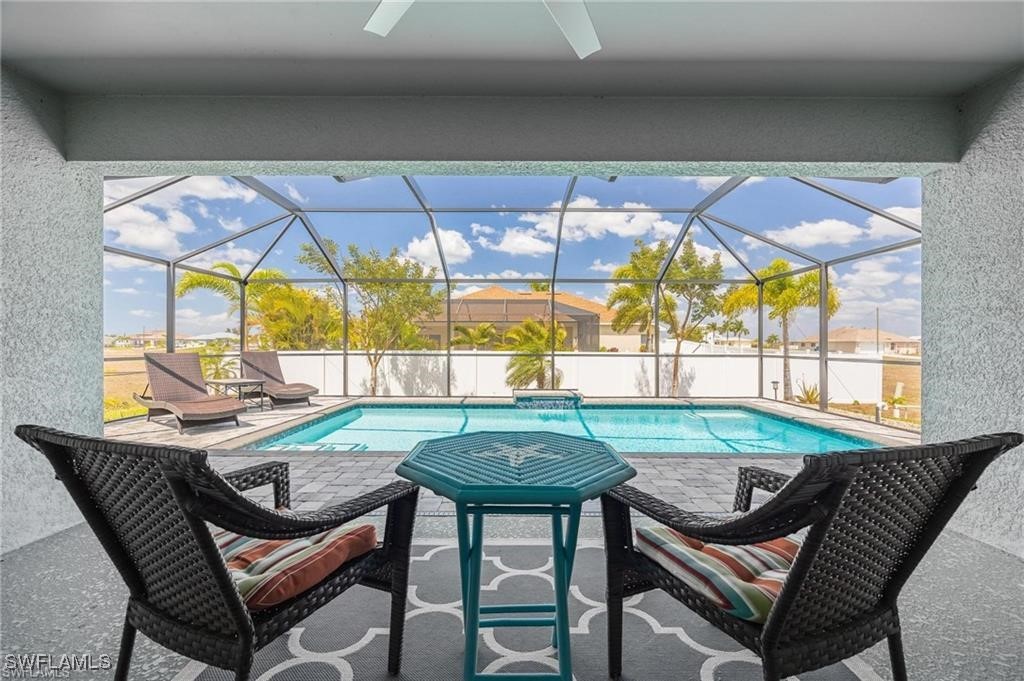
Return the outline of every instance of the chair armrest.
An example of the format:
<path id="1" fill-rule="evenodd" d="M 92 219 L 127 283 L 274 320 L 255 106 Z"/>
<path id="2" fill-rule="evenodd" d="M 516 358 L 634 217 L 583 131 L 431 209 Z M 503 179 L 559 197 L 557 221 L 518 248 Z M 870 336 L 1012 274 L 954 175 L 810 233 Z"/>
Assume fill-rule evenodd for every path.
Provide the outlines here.
<path id="1" fill-rule="evenodd" d="M 613 546 L 617 551 L 623 546 L 631 546 L 631 539 L 624 536 L 629 531 L 628 515 L 631 508 L 669 528 L 703 542 L 731 545 L 750 544 L 785 536 L 821 518 L 822 509 L 819 505 L 795 509 L 762 507 L 740 515 L 718 516 L 694 513 L 680 509 L 652 495 L 627 485 L 620 485 L 602 495 L 602 509 L 605 520 L 606 532 L 611 530 L 617 535 L 606 546 L 610 552 Z"/>
<path id="2" fill-rule="evenodd" d="M 274 508 L 290 508 L 290 492 L 289 467 L 287 462 L 270 461 L 245 468 L 224 475 L 225 479 L 238 490 L 243 491 L 269 484 L 273 484 L 274 498 Z"/>
<path id="3" fill-rule="evenodd" d="M 685 511 L 654 496 L 629 485 L 620 485 L 605 493 L 608 498 L 625 506 L 637 510 L 642 514 L 664 525 L 688 534 L 693 530 L 705 526 L 713 526 L 722 523 L 722 519 L 700 514 Z"/>
<path id="4" fill-rule="evenodd" d="M 355 519 L 384 506 L 388 506 L 405 497 L 417 495 L 419 487 L 404 481 L 397 481 L 339 504 L 314 511 L 288 514 L 289 520 L 304 524 L 319 524 L 325 529 L 332 528 Z"/>
<path id="5" fill-rule="evenodd" d="M 790 475 L 759 467 L 749 466 L 738 468 L 738 479 L 733 511 L 750 511 L 753 489 L 756 488 L 771 492 L 776 492 L 783 488 L 791 479 Z"/>
<path id="6" fill-rule="evenodd" d="M 232 487 L 227 498 L 219 494 L 197 496 L 188 501 L 188 508 L 204 520 L 224 529 L 246 536 L 267 539 L 293 539 L 328 531 L 384 506 L 391 506 L 408 499 L 414 506 L 418 487 L 402 480 L 390 484 L 340 504 L 314 511 L 302 512 L 272 510 L 245 497 Z"/>

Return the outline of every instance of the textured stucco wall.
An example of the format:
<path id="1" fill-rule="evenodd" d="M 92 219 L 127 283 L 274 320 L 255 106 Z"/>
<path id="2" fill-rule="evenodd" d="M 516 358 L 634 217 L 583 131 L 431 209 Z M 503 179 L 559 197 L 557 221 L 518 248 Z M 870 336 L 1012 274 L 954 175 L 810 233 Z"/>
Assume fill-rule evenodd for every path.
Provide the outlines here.
<path id="1" fill-rule="evenodd" d="M 930 442 L 995 431 L 1024 431 L 1024 193 L 1024 68 L 972 93 L 962 101 L 964 154 L 961 163 L 926 177 L 924 191 L 923 296 L 923 398 L 924 438 Z M 954 520 L 954 527 L 1024 558 L 1024 447 L 997 460 Z"/>
<path id="2" fill-rule="evenodd" d="M 64 102 L 57 96 L 5 71 L 2 75 L 2 199 L 0 221 L 0 463 L 2 467 L 2 520 L 0 546 L 4 552 L 81 521 L 81 517 L 44 458 L 12 435 L 18 423 L 39 423 L 87 434 L 99 434 L 102 428 L 102 230 L 100 185 L 93 173 L 66 165 L 60 151 Z"/>
<path id="3" fill-rule="evenodd" d="M 388 160 L 463 161 L 593 161 L 802 162 L 955 161 L 958 156 L 955 109 L 946 98 L 845 98 L 685 98 L 279 97 L 238 97 L 82 96 L 69 99 L 67 158 L 86 161 L 137 160 L 373 161 Z M 705 174 L 726 174 L 708 169 Z"/>

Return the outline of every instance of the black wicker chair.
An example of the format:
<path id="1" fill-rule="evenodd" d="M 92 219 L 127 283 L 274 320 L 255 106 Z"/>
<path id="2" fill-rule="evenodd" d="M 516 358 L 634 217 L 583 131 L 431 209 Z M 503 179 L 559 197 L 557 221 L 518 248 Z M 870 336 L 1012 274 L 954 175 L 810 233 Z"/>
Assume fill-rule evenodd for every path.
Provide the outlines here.
<path id="1" fill-rule="evenodd" d="M 755 467 L 740 468 L 734 509 L 746 513 L 728 518 L 706 516 L 683 511 L 625 484 L 601 497 L 607 554 L 609 673 L 614 678 L 621 676 L 623 598 L 660 588 L 762 658 L 764 680 L 772 681 L 837 663 L 887 638 L 895 681 L 907 680 L 897 603 L 901 588 L 985 469 L 999 455 L 1022 442 L 1021 434 L 1006 433 L 935 445 L 857 451 L 804 457 L 802 470 L 792 477 Z M 733 617 L 633 547 L 630 509 L 703 542 L 737 545 L 776 539 L 808 526 L 807 535 L 778 598 L 763 625 Z M 749 510 L 754 487 L 777 493 L 753 511 Z"/>
<path id="2" fill-rule="evenodd" d="M 46 456 L 130 589 L 115 680 L 127 679 L 136 630 L 173 651 L 211 665 L 234 671 L 236 680 L 248 680 L 254 653 L 353 585 L 362 584 L 391 594 L 388 672 L 399 673 L 406 600 L 409 557 L 418 487 L 398 481 L 342 504 L 312 512 L 273 511 L 246 498 L 240 491 L 272 483 L 276 508 L 289 506 L 288 464 L 271 461 L 223 476 L 209 466 L 206 452 L 176 447 L 157 447 L 76 436 L 37 426 L 19 426 L 15 433 Z M 251 537 L 287 540 L 326 531 L 386 505 L 388 509 L 383 546 L 346 563 L 312 589 L 267 610 L 251 611 L 244 606 L 206 523 Z"/>

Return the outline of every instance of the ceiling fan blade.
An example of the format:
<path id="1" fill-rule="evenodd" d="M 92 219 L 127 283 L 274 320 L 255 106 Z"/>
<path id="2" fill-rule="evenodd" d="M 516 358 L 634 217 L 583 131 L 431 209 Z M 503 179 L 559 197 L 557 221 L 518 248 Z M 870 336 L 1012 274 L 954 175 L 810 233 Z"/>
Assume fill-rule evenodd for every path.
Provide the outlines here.
<path id="1" fill-rule="evenodd" d="M 581 60 L 602 48 L 584 0 L 543 0 L 544 4 L 574 51 Z"/>
<path id="2" fill-rule="evenodd" d="M 381 0 L 364 26 L 364 30 L 378 35 L 385 38 L 411 6 L 415 0 Z"/>

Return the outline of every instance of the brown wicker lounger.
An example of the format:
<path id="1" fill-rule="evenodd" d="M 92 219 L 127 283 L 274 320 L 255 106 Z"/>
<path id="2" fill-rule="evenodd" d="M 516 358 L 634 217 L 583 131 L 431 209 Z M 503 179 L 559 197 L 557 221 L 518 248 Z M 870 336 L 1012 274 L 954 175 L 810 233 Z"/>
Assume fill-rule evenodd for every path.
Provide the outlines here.
<path id="1" fill-rule="evenodd" d="M 276 351 L 246 351 L 241 353 L 242 377 L 264 380 L 263 391 L 270 399 L 272 407 L 278 405 L 299 402 L 310 404 L 310 397 L 319 393 L 317 387 L 304 383 L 288 383 L 284 381 L 279 359 Z"/>
<path id="2" fill-rule="evenodd" d="M 202 373 L 199 356 L 194 353 L 145 353 L 145 364 L 152 398 L 133 393 L 133 398 L 148 410 L 147 421 L 153 416 L 170 414 L 175 416 L 179 433 L 186 427 L 233 420 L 239 426 L 237 415 L 246 411 L 244 403 L 230 397 L 209 395 Z"/>

